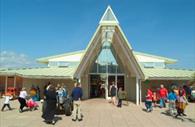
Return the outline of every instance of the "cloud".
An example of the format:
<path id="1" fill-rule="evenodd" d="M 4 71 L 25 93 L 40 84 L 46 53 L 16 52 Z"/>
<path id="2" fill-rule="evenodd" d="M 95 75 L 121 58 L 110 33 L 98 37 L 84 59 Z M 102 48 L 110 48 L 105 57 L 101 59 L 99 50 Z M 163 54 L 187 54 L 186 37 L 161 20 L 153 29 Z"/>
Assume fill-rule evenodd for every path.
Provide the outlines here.
<path id="1" fill-rule="evenodd" d="M 1 51 L 0 54 L 0 67 L 5 68 L 9 68 L 24 67 L 32 67 L 39 66 L 38 62 L 37 64 L 35 60 L 24 54 L 17 53 L 10 51 Z"/>

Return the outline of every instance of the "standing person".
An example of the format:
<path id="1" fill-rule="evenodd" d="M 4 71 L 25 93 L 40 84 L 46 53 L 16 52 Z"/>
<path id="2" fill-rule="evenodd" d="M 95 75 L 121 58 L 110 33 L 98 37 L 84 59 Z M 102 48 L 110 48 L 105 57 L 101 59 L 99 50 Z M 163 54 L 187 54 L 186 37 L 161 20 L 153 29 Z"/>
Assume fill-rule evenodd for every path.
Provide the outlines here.
<path id="1" fill-rule="evenodd" d="M 118 93 L 118 100 L 119 98 L 117 107 L 122 107 L 122 100 L 125 99 L 125 94 L 122 88 L 123 87 L 120 87 Z"/>
<path id="2" fill-rule="evenodd" d="M 153 102 L 155 108 L 157 105 L 158 98 L 157 97 L 157 93 L 155 92 L 153 92 L 153 100 L 152 98 Z"/>
<path id="3" fill-rule="evenodd" d="M 166 105 L 166 101 L 168 93 L 167 89 L 163 87 L 165 86 L 162 84 L 159 86 L 161 87 L 159 91 L 160 99 L 160 108 L 164 107 L 165 109 Z"/>
<path id="4" fill-rule="evenodd" d="M 11 98 L 12 100 L 13 96 L 11 96 L 11 95 L 7 93 L 8 94 L 3 95 L 4 101 L 3 107 L 2 107 L 1 111 L 4 111 L 4 109 L 6 106 L 10 109 L 8 110 L 12 110 L 12 107 L 11 109 L 9 102 Z"/>
<path id="5" fill-rule="evenodd" d="M 152 110 L 152 102 L 153 94 L 151 90 L 149 89 L 147 89 L 147 93 L 145 103 L 146 108 L 147 112 L 151 112 Z"/>
<path id="6" fill-rule="evenodd" d="M 177 109 L 177 115 L 175 117 L 181 116 L 182 115 L 186 116 L 186 114 L 184 114 L 185 108 L 188 103 L 188 102 L 184 93 L 182 89 L 179 89 L 179 95 L 177 97 L 177 105 L 176 103 L 177 107 L 176 105 Z"/>
<path id="7" fill-rule="evenodd" d="M 21 91 L 20 92 L 18 100 L 20 104 L 20 107 L 19 112 L 22 113 L 23 112 L 23 108 L 26 107 L 27 107 L 26 100 L 27 95 L 28 96 L 25 88 L 23 87 Z"/>
<path id="8" fill-rule="evenodd" d="M 174 115 L 175 114 L 176 106 L 176 102 L 177 96 L 175 92 L 174 93 L 174 89 L 172 89 L 170 93 L 169 93 L 167 98 L 169 103 L 169 111 L 170 115 Z"/>
<path id="9" fill-rule="evenodd" d="M 57 103 L 56 96 L 56 91 L 54 86 L 53 85 L 49 85 L 48 88 L 47 92 L 46 93 L 46 106 L 44 112 L 43 110 L 42 118 L 44 118 L 46 123 L 51 124 L 55 124 L 54 117 L 56 109 L 56 101 Z"/>
<path id="10" fill-rule="evenodd" d="M 65 101 L 66 93 L 62 85 L 59 89 L 58 91 L 57 89 L 57 95 L 58 105 L 58 109 L 62 109 L 64 101 Z"/>
<path id="11" fill-rule="evenodd" d="M 73 117 L 72 121 L 76 121 L 76 119 L 77 117 L 79 121 L 82 121 L 81 112 L 80 105 L 81 107 L 81 99 L 83 95 L 82 88 L 81 89 L 81 84 L 79 83 L 75 83 L 75 87 L 73 89 L 71 94 L 73 101 L 73 107 L 74 105 L 73 112 Z"/>
<path id="12" fill-rule="evenodd" d="M 110 88 L 110 92 L 112 104 L 115 105 L 116 105 L 116 98 L 117 92 L 117 88 L 114 81 L 113 83 L 112 81 L 112 84 Z"/>
<path id="13" fill-rule="evenodd" d="M 37 94 L 37 101 L 40 101 L 40 89 L 38 85 L 36 86 L 37 92 L 36 91 Z"/>

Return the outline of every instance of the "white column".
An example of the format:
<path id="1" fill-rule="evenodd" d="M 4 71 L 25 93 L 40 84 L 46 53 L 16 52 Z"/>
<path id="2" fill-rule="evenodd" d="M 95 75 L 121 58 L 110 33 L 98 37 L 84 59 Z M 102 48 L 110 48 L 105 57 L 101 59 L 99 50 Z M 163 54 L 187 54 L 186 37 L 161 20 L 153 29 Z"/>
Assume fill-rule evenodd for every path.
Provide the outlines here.
<path id="1" fill-rule="evenodd" d="M 16 86 L 16 76 L 14 74 L 14 89 Z M 14 95 L 15 97 L 15 94 Z"/>
<path id="2" fill-rule="evenodd" d="M 139 105 L 139 86 L 140 82 L 139 84 L 139 78 L 136 77 L 136 105 Z"/>
<path id="3" fill-rule="evenodd" d="M 14 89 L 16 86 L 16 76 L 14 76 Z"/>
<path id="4" fill-rule="evenodd" d="M 140 95 L 139 93 L 140 99 L 140 105 L 142 102 L 142 88 L 141 79 L 139 82 L 140 88 L 139 87 L 140 92 L 139 90 Z"/>
<path id="5" fill-rule="evenodd" d="M 8 78 L 6 75 L 5 80 L 5 93 L 7 93 L 7 84 L 8 80 L 7 82 Z"/>

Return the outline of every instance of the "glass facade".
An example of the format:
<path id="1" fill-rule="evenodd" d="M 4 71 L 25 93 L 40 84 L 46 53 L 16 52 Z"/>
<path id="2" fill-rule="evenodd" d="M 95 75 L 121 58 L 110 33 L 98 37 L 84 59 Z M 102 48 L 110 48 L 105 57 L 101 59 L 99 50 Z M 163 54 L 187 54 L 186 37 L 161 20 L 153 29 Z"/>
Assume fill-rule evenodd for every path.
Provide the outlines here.
<path id="1" fill-rule="evenodd" d="M 104 42 L 102 46 L 101 50 L 96 60 L 95 61 L 95 62 L 92 67 L 91 72 L 92 73 L 110 73 L 112 74 L 121 73 L 121 69 L 120 69 L 115 57 L 117 55 L 114 55 L 114 53 L 112 49 L 111 43 L 109 42 Z"/>

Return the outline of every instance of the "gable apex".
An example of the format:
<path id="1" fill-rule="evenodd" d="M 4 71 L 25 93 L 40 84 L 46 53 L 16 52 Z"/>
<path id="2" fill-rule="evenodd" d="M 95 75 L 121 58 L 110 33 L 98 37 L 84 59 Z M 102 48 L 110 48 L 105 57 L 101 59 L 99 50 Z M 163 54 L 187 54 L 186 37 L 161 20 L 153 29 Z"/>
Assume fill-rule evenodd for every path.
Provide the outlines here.
<path id="1" fill-rule="evenodd" d="M 99 23 L 100 24 L 106 24 L 104 23 L 108 24 L 107 23 L 115 24 L 119 24 L 119 23 L 115 15 L 110 6 L 108 6 L 101 19 Z"/>

